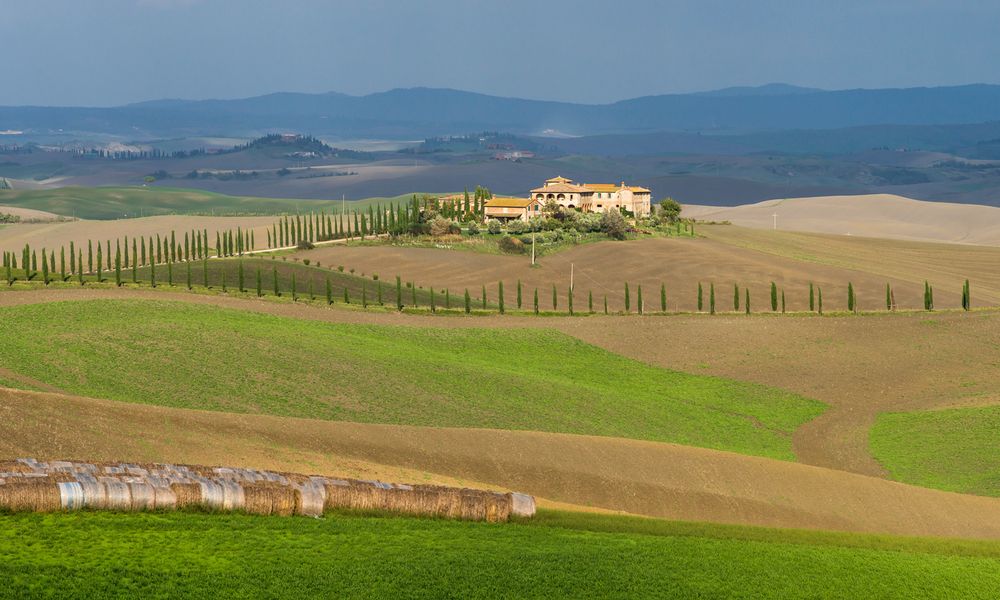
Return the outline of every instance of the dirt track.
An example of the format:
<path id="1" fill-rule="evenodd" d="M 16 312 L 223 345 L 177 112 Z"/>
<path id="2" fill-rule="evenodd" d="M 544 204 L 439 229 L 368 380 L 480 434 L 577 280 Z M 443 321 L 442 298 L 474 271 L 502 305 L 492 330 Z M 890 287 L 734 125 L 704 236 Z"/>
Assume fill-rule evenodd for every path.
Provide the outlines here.
<path id="1" fill-rule="evenodd" d="M 666 284 L 668 310 L 694 311 L 697 307 L 697 286 L 700 281 L 704 287 L 704 310 L 709 310 L 709 284 L 715 282 L 718 311 L 733 311 L 733 284 L 739 284 L 743 308 L 745 289 L 749 286 L 754 311 L 770 311 L 770 282 L 785 290 L 788 310 L 807 310 L 809 282 L 822 288 L 825 311 L 846 310 L 848 282 L 853 283 L 861 310 L 885 309 L 885 283 L 893 285 L 896 303 L 902 308 L 922 308 L 924 279 L 935 286 L 935 303 L 938 308 L 959 307 L 961 285 L 966 277 L 974 281 L 977 301 L 1000 305 L 1000 249 L 938 244 L 875 244 L 855 237 L 828 250 L 828 254 L 859 258 L 838 263 L 815 260 L 809 253 L 811 243 L 830 245 L 826 237 L 814 236 L 804 250 L 773 251 L 766 237 L 769 232 L 742 230 L 748 240 L 729 240 L 727 231 L 739 232 L 738 228 L 717 227 L 705 238 L 660 238 L 626 242 L 605 242 L 586 244 L 539 259 L 540 267 L 531 269 L 529 257 L 492 255 L 458 250 L 380 246 L 345 246 L 300 252 L 297 256 L 330 265 L 341 265 L 388 279 L 396 275 L 423 286 L 447 287 L 459 295 L 466 287 L 476 296 L 485 283 L 490 300 L 496 299 L 498 281 L 504 281 L 508 307 L 514 304 L 516 280 L 523 281 L 525 307 L 529 309 L 533 290 L 538 289 L 542 310 L 551 309 L 551 286 L 556 284 L 560 310 L 566 310 L 571 268 L 573 264 L 576 311 L 586 310 L 588 291 L 595 295 L 595 310 L 603 310 L 603 297 L 607 295 L 611 311 L 624 310 L 624 283 L 630 283 L 632 310 L 636 310 L 638 286 L 642 286 L 646 311 L 660 311 L 660 285 Z M 894 272 L 894 264 L 906 261 L 907 267 Z"/>
<path id="2" fill-rule="evenodd" d="M 719 375 L 792 390 L 827 403 L 831 407 L 817 419 L 798 429 L 792 443 L 800 462 L 874 476 L 885 476 L 868 451 L 868 429 L 879 412 L 998 402 L 995 383 L 1000 379 L 1000 365 L 994 358 L 1000 341 L 1000 312 L 922 313 L 851 317 L 709 316 L 546 318 L 518 317 L 425 317 L 393 313 L 330 310 L 309 305 L 180 293 L 90 288 L 0 293 L 0 306 L 53 301 L 104 298 L 144 298 L 169 299 L 323 321 L 438 327 L 541 327 L 555 329 L 618 353 L 659 366 L 695 373 Z"/>
<path id="3" fill-rule="evenodd" d="M 98 460 L 155 460 L 235 465 L 403 480 L 478 483 L 525 491 L 550 500 L 673 519 L 881 533 L 1000 539 L 1000 499 L 951 494 L 822 468 L 689 447 L 619 439 L 527 432 L 369 425 L 193 411 L 0 389 L 0 456 L 28 456 Z"/>

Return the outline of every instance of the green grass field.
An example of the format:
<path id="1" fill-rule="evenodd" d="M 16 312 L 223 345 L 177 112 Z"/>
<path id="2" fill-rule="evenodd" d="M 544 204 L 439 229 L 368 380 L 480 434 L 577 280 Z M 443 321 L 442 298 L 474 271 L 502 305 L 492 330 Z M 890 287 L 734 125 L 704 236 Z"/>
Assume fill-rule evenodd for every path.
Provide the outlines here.
<path id="1" fill-rule="evenodd" d="M 268 215 L 315 211 L 339 211 L 343 208 L 340 200 L 315 200 L 232 196 L 200 190 L 156 186 L 152 187 L 68 187 L 41 190 L 0 190 L 0 205 L 23 207 L 84 219 L 113 219 L 129 217 L 181 214 L 248 215 Z M 347 202 L 347 210 L 366 210 L 370 205 L 398 203 L 409 200 L 410 194 L 391 198 L 372 198 Z"/>
<path id="2" fill-rule="evenodd" d="M 871 431 L 870 442 L 873 455 L 889 472 L 894 479 L 923 486 L 958 492 L 1000 497 L 1000 406 L 982 407 L 886 414 L 880 415 Z"/>
<path id="3" fill-rule="evenodd" d="M 20 306 L 0 309 L 0 361 L 8 368 L 73 393 L 100 398 L 177 407 L 378 423 L 531 430 L 612 436 L 670 442 L 792 460 L 790 432 L 824 411 L 821 403 L 775 389 L 718 378 L 672 372 L 618 356 L 559 333 L 540 330 L 433 329 L 320 323 L 181 303 L 142 301 L 83 301 Z"/>
<path id="4" fill-rule="evenodd" d="M 800 532 L 662 522 L 620 517 L 544 512 L 531 521 L 500 525 L 425 519 L 339 515 L 317 519 L 186 513 L 119 514 L 101 513 L 67 513 L 0 516 L 0 598 L 50 597 L 377 598 L 830 598 L 995 598 L 1000 585 L 1000 544 L 993 542 L 959 542 Z"/>

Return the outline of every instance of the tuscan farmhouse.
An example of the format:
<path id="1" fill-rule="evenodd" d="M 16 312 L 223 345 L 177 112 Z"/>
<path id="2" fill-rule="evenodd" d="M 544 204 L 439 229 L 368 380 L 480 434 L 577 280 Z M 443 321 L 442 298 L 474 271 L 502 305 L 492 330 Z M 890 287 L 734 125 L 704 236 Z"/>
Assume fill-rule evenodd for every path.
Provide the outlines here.
<path id="1" fill-rule="evenodd" d="M 612 184 L 576 184 L 572 180 L 562 177 L 556 177 L 546 181 L 542 187 L 531 190 L 532 198 L 544 204 L 551 200 L 564 207 L 576 209 L 587 212 L 603 212 L 608 209 L 624 209 L 638 216 L 647 216 L 651 211 L 651 190 L 636 186 L 628 186 L 622 181 L 620 185 Z"/>
<path id="2" fill-rule="evenodd" d="M 484 206 L 485 210 L 485 217 L 505 221 L 518 219 L 526 222 L 531 218 L 541 214 L 543 203 L 533 198 L 494 197 L 486 201 Z"/>

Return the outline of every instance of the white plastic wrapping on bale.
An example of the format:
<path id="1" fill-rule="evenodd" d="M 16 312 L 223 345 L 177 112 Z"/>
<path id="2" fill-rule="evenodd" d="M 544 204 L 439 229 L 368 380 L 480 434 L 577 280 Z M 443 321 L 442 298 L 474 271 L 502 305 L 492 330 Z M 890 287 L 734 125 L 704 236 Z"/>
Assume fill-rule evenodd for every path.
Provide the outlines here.
<path id="1" fill-rule="evenodd" d="M 224 505 L 224 492 L 221 484 L 207 479 L 202 479 L 198 481 L 201 489 L 201 501 L 204 506 L 215 509 L 223 509 Z"/>
<path id="2" fill-rule="evenodd" d="M 168 486 L 153 486 L 155 504 L 155 508 L 160 509 L 175 509 L 177 505 L 177 497 L 173 490 Z"/>
<path id="3" fill-rule="evenodd" d="M 107 504 L 107 491 L 105 486 L 93 477 L 88 475 L 79 475 L 77 480 L 83 491 L 83 496 L 84 506 L 91 508 L 104 508 Z"/>
<path id="4" fill-rule="evenodd" d="M 128 483 L 130 489 L 132 504 L 131 506 L 132 510 L 151 510 L 155 508 L 155 495 L 154 488 L 147 483 L 136 481 Z"/>
<path id="5" fill-rule="evenodd" d="M 299 514 L 311 516 L 319 516 L 323 514 L 324 507 L 326 496 L 326 489 L 322 482 L 314 478 L 298 487 L 300 498 Z"/>
<path id="6" fill-rule="evenodd" d="M 59 482 L 58 486 L 60 494 L 60 505 L 65 510 L 76 510 L 81 509 L 84 505 L 84 496 L 82 486 L 76 482 Z"/>
<path id="7" fill-rule="evenodd" d="M 511 494 L 512 498 L 512 508 L 511 513 L 518 516 L 531 517 L 535 515 L 536 511 L 535 501 L 533 496 L 515 492 Z"/>
<path id="8" fill-rule="evenodd" d="M 132 503 L 130 487 L 127 483 L 111 477 L 102 477 L 98 480 L 106 488 L 107 508 L 121 510 L 130 510 Z"/>
<path id="9" fill-rule="evenodd" d="M 230 511 L 243 509 L 245 505 L 245 496 L 243 488 L 240 484 L 232 481 L 222 481 L 221 485 L 223 493 L 223 498 L 222 509 Z"/>

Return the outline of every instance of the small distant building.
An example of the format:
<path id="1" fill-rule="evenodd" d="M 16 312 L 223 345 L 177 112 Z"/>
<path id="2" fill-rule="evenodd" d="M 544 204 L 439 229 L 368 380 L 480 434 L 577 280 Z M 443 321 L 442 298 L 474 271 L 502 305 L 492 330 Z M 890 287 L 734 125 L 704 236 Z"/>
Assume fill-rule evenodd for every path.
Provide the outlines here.
<path id="1" fill-rule="evenodd" d="M 485 202 L 485 217 L 503 221 L 520 220 L 527 222 L 531 218 L 541 214 L 543 203 L 533 198 L 493 197 Z"/>
<path id="2" fill-rule="evenodd" d="M 571 208 L 587 212 L 596 212 L 601 213 L 609 209 L 624 209 L 639 217 L 649 215 L 651 208 L 651 190 L 637 186 L 627 186 L 624 181 L 619 184 L 576 184 L 572 180 L 562 177 L 556 177 L 546 181 L 542 187 L 531 190 L 531 197 L 542 204 L 552 201 L 566 208 Z"/>

